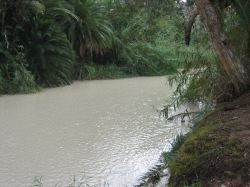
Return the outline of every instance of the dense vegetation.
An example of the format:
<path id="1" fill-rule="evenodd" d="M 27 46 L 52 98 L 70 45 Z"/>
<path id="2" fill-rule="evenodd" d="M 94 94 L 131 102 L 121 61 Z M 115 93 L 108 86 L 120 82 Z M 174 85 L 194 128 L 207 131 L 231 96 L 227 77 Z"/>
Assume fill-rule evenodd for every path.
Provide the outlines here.
<path id="1" fill-rule="evenodd" d="M 175 2 L 154 1 L 154 3 L 144 4 L 144 1 L 127 2 L 112 0 L 95 1 L 91 0 L 6 0 L 0 2 L 0 89 L 0 93 L 4 94 L 17 93 L 26 93 L 35 91 L 40 87 L 52 87 L 70 84 L 74 80 L 108 78 L 142 75 L 161 75 L 173 72 L 177 68 L 175 47 L 184 42 L 183 40 L 182 17 L 178 12 L 180 10 Z"/>
<path id="2" fill-rule="evenodd" d="M 68 85 L 74 80 L 109 78 L 146 75 L 163 75 L 168 73 L 175 72 L 170 78 L 171 85 L 176 85 L 175 96 L 169 106 L 176 106 L 182 103 L 202 101 L 204 103 L 209 103 L 231 99 L 249 88 L 250 30 L 250 0 L 186 0 L 188 2 L 167 0 L 48 0 L 1 0 L 0 7 L 0 94 L 24 93 L 35 92 L 41 87 L 51 87 Z M 179 146 L 170 163 L 172 174 L 170 181 L 172 186 L 181 186 L 193 184 L 196 175 L 199 179 L 211 173 L 207 173 L 224 162 L 218 163 L 204 168 L 205 164 L 201 165 L 196 161 L 200 159 L 200 155 L 206 156 L 202 161 L 208 156 L 220 158 L 221 154 L 238 157 L 242 153 L 239 147 L 239 142 L 228 138 L 229 134 L 221 137 L 221 131 L 225 130 L 218 124 L 207 125 L 198 127 L 192 135 L 188 135 L 184 144 Z M 222 145 L 226 150 L 215 150 L 211 154 L 207 154 L 212 148 Z M 199 19 L 195 23 L 195 18 L 199 15 Z M 164 112 L 168 114 L 168 105 Z"/>
<path id="3" fill-rule="evenodd" d="M 214 1 L 216 2 L 204 0 L 204 4 L 209 4 L 210 8 L 209 10 L 200 5 L 202 0 L 193 1 L 189 0 L 186 4 L 186 9 L 189 14 L 186 19 L 185 37 L 186 43 L 190 47 L 180 47 L 178 50 L 178 60 L 182 65 L 182 70 L 170 78 L 170 85 L 177 84 L 177 88 L 175 92 L 171 105 L 166 106 L 166 114 L 169 106 L 177 106 L 182 103 L 202 101 L 204 103 L 219 102 L 229 100 L 249 89 L 250 37 L 250 26 L 249 28 L 250 18 L 249 11 L 250 5 L 250 1 Z M 195 18 L 199 15 L 200 15 L 197 20 L 195 23 Z M 192 38 L 190 36 L 192 32 Z M 213 21 L 217 23 L 212 23 Z"/>
<path id="4" fill-rule="evenodd" d="M 4 94 L 15 93 L 26 93 L 35 91 L 40 87 L 52 87 L 70 84 L 74 80 L 110 78 L 133 76 L 164 75 L 172 72 L 176 72 L 177 68 L 183 69 L 170 78 L 170 83 L 177 83 L 176 95 L 180 96 L 173 102 L 177 104 L 184 101 L 220 99 L 221 95 L 230 97 L 240 90 L 238 84 L 245 82 L 245 77 L 241 82 L 239 72 L 245 70 L 231 67 L 239 67 L 231 63 L 231 58 L 223 59 L 226 55 L 220 51 L 230 51 L 226 54 L 233 54 L 238 64 L 246 63 L 248 58 L 250 45 L 249 38 L 250 32 L 249 19 L 249 0 L 214 3 L 218 15 L 211 14 L 216 18 L 219 16 L 223 23 L 223 28 L 214 29 L 203 14 L 211 12 L 200 5 L 203 0 L 197 1 L 190 0 L 185 3 L 181 1 L 163 0 L 147 1 L 139 0 L 135 1 L 103 0 L 96 1 L 92 0 L 20 0 L 14 1 L 6 0 L 0 2 L 0 93 Z M 225 46 L 218 47 L 217 43 L 211 40 L 218 30 L 223 33 Z M 185 38 L 189 47 L 185 46 L 184 35 L 185 22 L 187 22 Z M 198 14 L 202 16 L 197 22 L 193 21 Z M 229 46 L 233 46 L 236 52 L 232 50 Z M 215 39 L 220 40 L 221 36 Z"/>
<path id="5" fill-rule="evenodd" d="M 176 106 L 184 103 L 201 101 L 210 108 L 214 108 L 214 104 L 226 101 L 231 101 L 217 106 L 213 112 L 203 118 L 200 122 L 195 124 L 190 133 L 184 136 L 178 136 L 173 144 L 172 150 L 164 155 L 168 167 L 169 167 L 171 174 L 168 185 L 173 187 L 186 186 L 249 186 L 250 178 L 246 175 L 250 165 L 249 161 L 245 155 L 249 152 L 249 142 L 246 143 L 243 135 L 249 128 L 249 118 L 245 115 L 249 113 L 249 108 L 242 105 L 247 106 L 249 94 L 244 95 L 243 93 L 249 91 L 250 35 L 249 29 L 250 19 L 250 1 L 246 0 L 238 1 L 239 0 L 227 1 L 194 0 L 196 1 L 188 1 L 188 4 L 195 5 L 186 24 L 186 31 L 185 35 L 186 43 L 191 45 L 189 48 L 182 51 L 184 61 L 181 72 L 175 75 L 171 78 L 170 83 L 177 83 L 177 88 L 171 104 L 166 107 L 165 112 L 167 115 L 169 106 Z M 196 23 L 195 19 L 199 14 L 200 19 Z M 196 51 L 192 51 L 195 46 L 198 47 Z M 240 98 L 233 101 L 237 96 L 241 96 Z M 238 119 L 234 120 L 233 116 Z M 192 32 L 193 37 L 190 37 Z"/>

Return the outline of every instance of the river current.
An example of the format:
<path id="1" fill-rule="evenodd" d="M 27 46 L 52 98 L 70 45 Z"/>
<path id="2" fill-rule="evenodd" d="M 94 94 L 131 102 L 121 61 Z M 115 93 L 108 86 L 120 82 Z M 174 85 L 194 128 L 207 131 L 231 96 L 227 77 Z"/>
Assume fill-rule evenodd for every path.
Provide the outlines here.
<path id="1" fill-rule="evenodd" d="M 0 97 L 0 186 L 7 187 L 26 187 L 31 185 L 36 176 L 41 179 L 44 186 L 67 186 L 74 181 L 92 186 L 104 186 L 119 187 L 136 185 L 142 175 L 155 165 L 163 150 L 168 150 L 174 137 L 182 131 L 186 131 L 186 127 L 181 124 L 168 123 L 160 117 L 158 111 L 167 101 L 172 93 L 172 89 L 168 86 L 166 77 L 142 77 L 136 78 L 76 82 L 70 86 L 43 90 L 39 93 L 24 95 L 4 96 Z"/>

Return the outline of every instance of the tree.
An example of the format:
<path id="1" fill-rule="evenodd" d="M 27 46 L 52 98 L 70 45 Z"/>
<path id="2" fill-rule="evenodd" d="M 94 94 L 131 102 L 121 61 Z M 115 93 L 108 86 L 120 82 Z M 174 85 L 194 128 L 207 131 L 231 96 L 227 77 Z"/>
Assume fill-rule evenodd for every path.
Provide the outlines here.
<path id="1" fill-rule="evenodd" d="M 219 12 L 223 9 L 231 5 L 231 2 L 226 0 L 222 1 L 200 0 L 195 1 L 196 8 L 190 17 L 188 22 L 186 26 L 186 35 L 185 33 L 186 44 L 189 44 L 191 31 L 196 18 L 199 14 L 202 21 L 206 28 L 211 41 L 212 45 L 220 60 L 226 72 L 231 79 L 233 85 L 236 90 L 236 92 L 240 92 L 242 88 L 246 86 L 248 82 L 248 76 L 245 68 L 242 63 L 241 59 L 239 55 L 230 41 L 227 35 L 224 30 L 223 25 L 222 19 Z"/>

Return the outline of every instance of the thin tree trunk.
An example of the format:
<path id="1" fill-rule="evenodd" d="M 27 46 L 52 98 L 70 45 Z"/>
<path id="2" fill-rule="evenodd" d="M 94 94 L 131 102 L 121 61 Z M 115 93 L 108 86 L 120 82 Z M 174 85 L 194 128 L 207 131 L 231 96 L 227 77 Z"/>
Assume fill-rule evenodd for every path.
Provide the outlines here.
<path id="1" fill-rule="evenodd" d="M 247 75 L 244 68 L 242 64 L 239 56 L 236 51 L 230 43 L 229 39 L 227 37 L 223 28 L 222 23 L 216 8 L 214 4 L 209 0 L 196 0 L 196 5 L 198 10 L 201 17 L 202 22 L 204 23 L 208 32 L 210 39 L 215 50 L 228 75 L 230 76 L 235 87 L 238 92 L 240 91 L 241 87 L 246 85 L 247 79 Z"/>
<path id="2" fill-rule="evenodd" d="M 189 45 L 190 43 L 192 28 L 196 18 L 197 17 L 199 13 L 197 8 L 195 8 L 195 9 L 190 16 L 187 23 L 185 27 L 186 27 L 185 30 L 185 41 L 186 45 Z"/>
<path id="3" fill-rule="evenodd" d="M 248 40 L 247 53 L 247 57 L 250 58 L 250 30 L 248 33 Z"/>

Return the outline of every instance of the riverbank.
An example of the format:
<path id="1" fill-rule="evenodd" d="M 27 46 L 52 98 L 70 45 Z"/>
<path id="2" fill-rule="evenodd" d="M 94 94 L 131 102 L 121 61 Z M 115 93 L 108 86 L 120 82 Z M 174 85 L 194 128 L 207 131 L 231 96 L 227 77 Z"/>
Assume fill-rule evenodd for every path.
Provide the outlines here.
<path id="1" fill-rule="evenodd" d="M 176 142 L 175 146 L 172 148 L 172 152 L 164 154 L 166 161 L 171 173 L 169 181 L 169 187 L 194 186 L 232 186 L 237 187 L 250 186 L 250 93 L 247 93 L 236 99 L 234 101 L 220 104 L 213 112 L 209 114 L 200 122 L 194 126 L 193 131 L 181 138 L 182 140 Z"/>
<path id="2" fill-rule="evenodd" d="M 52 88 L 61 87 L 73 84 L 74 81 L 95 80 L 107 80 L 116 79 L 129 78 L 138 77 L 153 76 L 151 77 L 158 76 L 163 76 L 170 75 L 176 72 L 176 68 L 172 65 L 165 64 L 161 64 L 161 66 L 154 68 L 150 66 L 142 66 L 139 64 L 132 66 L 119 66 L 114 64 L 100 65 L 88 64 L 84 64 L 80 66 L 82 67 L 77 67 L 78 73 L 75 74 L 71 81 L 65 82 L 62 84 L 46 84 L 40 83 L 35 80 L 34 76 L 28 76 L 25 74 L 19 75 L 21 76 L 10 81 L 6 81 L 2 79 L 0 74 L 0 84 L 1 82 L 0 91 L 0 95 L 7 95 L 24 94 L 35 93 L 40 91 L 46 88 Z M 32 73 L 28 71 L 23 73 Z"/>

